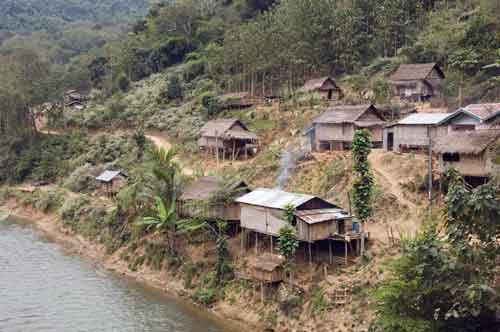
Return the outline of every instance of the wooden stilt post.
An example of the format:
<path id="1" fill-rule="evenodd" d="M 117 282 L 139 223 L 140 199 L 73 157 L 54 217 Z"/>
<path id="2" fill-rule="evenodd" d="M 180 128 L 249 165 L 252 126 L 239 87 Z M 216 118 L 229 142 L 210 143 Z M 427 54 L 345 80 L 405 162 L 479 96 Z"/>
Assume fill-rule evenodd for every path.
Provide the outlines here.
<path id="1" fill-rule="evenodd" d="M 255 245 L 255 253 L 258 254 L 258 234 L 259 233 L 255 232 L 255 240 L 256 238 Z"/>
<path id="2" fill-rule="evenodd" d="M 236 142 L 237 141 L 233 140 L 233 148 L 232 155 L 232 159 L 233 163 L 235 161 L 236 151 Z"/>
<path id="3" fill-rule="evenodd" d="M 309 264 L 312 264 L 312 253 L 311 244 L 309 241 L 308 246 L 309 262 Z"/>
<path id="4" fill-rule="evenodd" d="M 348 263 L 348 251 L 347 242 L 344 238 L 345 248 L 345 264 L 347 267 Z"/>
<path id="5" fill-rule="evenodd" d="M 265 282 L 261 281 L 261 302 L 263 305 L 264 301 L 264 283 Z"/>
<path id="6" fill-rule="evenodd" d="M 329 248 L 329 264 L 333 264 L 332 249 L 332 245 L 331 240 L 328 240 Z"/>
<path id="7" fill-rule="evenodd" d="M 271 234 L 270 236 L 270 251 L 272 255 L 273 252 L 273 238 Z"/>
<path id="8" fill-rule="evenodd" d="M 245 153 L 245 160 L 248 160 L 248 149 L 246 145 L 246 143 L 244 147 Z"/>
<path id="9" fill-rule="evenodd" d="M 244 243 L 245 229 L 243 228 L 241 228 L 240 237 L 241 235 L 241 256 L 243 256 L 244 250 Z"/>

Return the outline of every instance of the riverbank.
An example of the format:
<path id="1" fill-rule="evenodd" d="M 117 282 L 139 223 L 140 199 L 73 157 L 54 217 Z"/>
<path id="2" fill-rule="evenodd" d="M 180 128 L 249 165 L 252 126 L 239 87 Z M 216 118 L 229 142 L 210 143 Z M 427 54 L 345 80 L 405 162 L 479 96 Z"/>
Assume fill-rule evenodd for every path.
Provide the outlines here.
<path id="1" fill-rule="evenodd" d="M 222 306 L 214 310 L 196 305 L 189 297 L 189 292 L 184 287 L 181 279 L 171 279 L 165 270 L 157 271 L 144 267 L 137 271 L 132 271 L 129 267 L 129 263 L 122 258 L 120 251 L 107 255 L 105 246 L 89 240 L 80 235 L 72 233 L 63 227 L 63 223 L 57 215 L 52 213 L 44 213 L 30 206 L 22 206 L 14 199 L 10 199 L 0 206 L 0 212 L 5 212 L 9 215 L 28 221 L 39 231 L 52 241 L 62 244 L 69 252 L 80 256 L 94 264 L 106 269 L 163 292 L 169 296 L 173 296 L 199 311 L 204 311 L 210 319 L 215 321 L 229 331 L 243 331 L 248 329 L 250 324 L 252 329 L 257 331 L 264 330 L 257 324 L 240 319 L 234 320 L 234 310 L 229 306 Z M 229 312 L 224 311 L 226 307 Z"/>

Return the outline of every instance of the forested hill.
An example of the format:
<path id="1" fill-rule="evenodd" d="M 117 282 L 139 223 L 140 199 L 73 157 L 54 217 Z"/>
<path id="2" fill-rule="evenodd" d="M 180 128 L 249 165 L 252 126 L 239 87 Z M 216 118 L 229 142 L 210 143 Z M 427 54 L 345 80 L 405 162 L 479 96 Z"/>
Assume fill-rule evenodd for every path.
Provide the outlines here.
<path id="1" fill-rule="evenodd" d="M 0 31 L 19 32 L 29 32 L 43 30 L 51 31 L 58 30 L 65 24 L 79 21 L 102 22 L 118 22 L 122 23 L 128 19 L 135 18 L 142 16 L 147 12 L 149 0 L 37 0 L 0 0 Z"/>

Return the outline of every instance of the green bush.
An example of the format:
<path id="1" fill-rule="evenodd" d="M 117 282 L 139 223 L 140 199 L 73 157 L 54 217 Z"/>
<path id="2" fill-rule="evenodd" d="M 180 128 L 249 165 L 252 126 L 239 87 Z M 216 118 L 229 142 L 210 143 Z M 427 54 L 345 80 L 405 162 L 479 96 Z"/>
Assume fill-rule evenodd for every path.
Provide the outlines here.
<path id="1" fill-rule="evenodd" d="M 193 300 L 205 306 L 209 307 L 214 304 L 217 300 L 217 289 L 213 287 L 210 287 L 206 288 L 199 288 L 193 295 Z"/>
<path id="2" fill-rule="evenodd" d="M 45 213 L 55 210 L 61 207 L 62 202 L 63 203 L 65 195 L 64 193 L 57 189 L 50 189 L 45 191 L 40 191 L 37 196 L 34 206 L 36 209 Z"/>

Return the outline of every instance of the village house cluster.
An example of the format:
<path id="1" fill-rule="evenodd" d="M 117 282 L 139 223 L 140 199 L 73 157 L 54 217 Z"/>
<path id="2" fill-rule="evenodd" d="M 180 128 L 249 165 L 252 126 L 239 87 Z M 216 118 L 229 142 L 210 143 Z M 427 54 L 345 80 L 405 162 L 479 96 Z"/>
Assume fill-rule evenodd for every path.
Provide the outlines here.
<path id="1" fill-rule="evenodd" d="M 499 153 L 494 150 L 500 141 L 500 103 L 474 104 L 459 108 L 453 112 L 417 111 L 417 107 L 402 109 L 396 114 L 374 104 L 342 105 L 344 93 L 335 80 L 330 77 L 308 80 L 300 91 L 307 94 L 314 94 L 331 105 L 312 121 L 312 126 L 305 132 L 312 150 L 319 152 L 338 150 L 347 150 L 351 148 L 356 130 L 365 129 L 370 132 L 373 148 L 383 149 L 389 153 L 425 153 L 435 157 L 439 162 L 439 173 L 442 174 L 452 167 L 457 170 L 472 184 L 484 183 L 495 172 L 499 171 L 492 161 Z M 331 264 L 342 256 L 342 263 L 347 265 L 349 253 L 359 253 L 362 237 L 368 239 L 369 234 L 360 231 L 360 225 L 351 212 L 319 197 L 267 188 L 250 189 L 243 180 L 228 184 L 215 177 L 204 176 L 189 185 L 177 200 L 177 211 L 180 217 L 189 218 L 201 214 L 212 220 L 226 220 L 234 233 L 241 232 L 241 251 L 253 248 L 256 254 L 249 266 L 251 277 L 270 283 L 281 281 L 284 259 L 276 254 L 277 239 L 282 228 L 288 225 L 294 227 L 306 260 L 324 260 Z M 247 159 L 259 152 L 261 139 L 241 121 L 234 118 L 210 120 L 200 129 L 198 147 L 220 162 Z M 431 106 L 443 106 L 442 87 L 446 76 L 436 63 L 401 65 L 388 80 L 394 104 L 408 103 L 416 105 L 429 102 Z M 255 100 L 245 92 L 222 95 L 221 100 L 225 110 L 245 108 L 255 104 Z M 118 171 L 106 171 L 97 178 L 108 195 L 112 195 L 124 174 Z M 228 190 L 234 193 L 232 203 L 225 202 L 206 204 L 220 190 Z M 293 208 L 293 221 L 286 220 L 285 213 L 288 208 Z M 272 103 L 275 99 L 265 100 Z"/>

